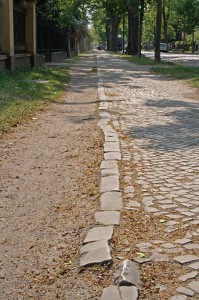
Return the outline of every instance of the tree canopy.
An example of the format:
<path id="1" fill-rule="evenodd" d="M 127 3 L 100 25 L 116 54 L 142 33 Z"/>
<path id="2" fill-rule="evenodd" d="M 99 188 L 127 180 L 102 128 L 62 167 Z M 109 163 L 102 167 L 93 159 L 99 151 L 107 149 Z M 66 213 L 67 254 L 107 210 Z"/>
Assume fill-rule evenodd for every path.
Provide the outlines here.
<path id="1" fill-rule="evenodd" d="M 139 54 L 141 48 L 141 44 L 149 43 L 154 45 L 157 40 L 157 35 L 159 40 L 167 43 L 175 40 L 177 36 L 182 32 L 189 34 L 193 33 L 199 26 L 199 0 L 110 0 L 100 0 L 102 1 L 93 0 L 37 0 L 37 8 L 38 14 L 53 21 L 59 26 L 63 28 L 67 28 L 72 31 L 78 30 L 85 27 L 89 23 L 96 41 L 106 43 L 108 49 L 117 50 L 117 37 L 119 33 L 125 33 L 125 39 L 128 44 L 128 52 L 131 54 Z M 13 0 L 19 2 L 24 0 Z M 159 21 L 157 21 L 159 15 Z"/>

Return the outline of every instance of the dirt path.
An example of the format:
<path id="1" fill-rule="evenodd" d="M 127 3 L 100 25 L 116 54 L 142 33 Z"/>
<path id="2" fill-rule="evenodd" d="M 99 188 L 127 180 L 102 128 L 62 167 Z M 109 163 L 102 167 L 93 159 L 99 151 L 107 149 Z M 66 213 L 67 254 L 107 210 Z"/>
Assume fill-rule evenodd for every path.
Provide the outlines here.
<path id="1" fill-rule="evenodd" d="M 94 298 L 98 285 L 98 279 L 95 284 L 86 274 L 79 274 L 79 248 L 82 238 L 93 223 L 93 216 L 98 207 L 99 165 L 102 159 L 102 137 L 100 129 L 97 127 L 98 115 L 97 75 L 92 71 L 92 67 L 96 66 L 96 56 L 91 54 L 86 57 L 86 62 L 80 60 L 77 65 L 71 66 L 71 83 L 68 90 L 63 96 L 62 104 L 53 104 L 49 110 L 39 113 L 36 117 L 25 124 L 17 127 L 0 141 L 0 286 L 0 300 L 11 300 L 44 299 L 48 300 L 63 299 L 89 299 Z"/>

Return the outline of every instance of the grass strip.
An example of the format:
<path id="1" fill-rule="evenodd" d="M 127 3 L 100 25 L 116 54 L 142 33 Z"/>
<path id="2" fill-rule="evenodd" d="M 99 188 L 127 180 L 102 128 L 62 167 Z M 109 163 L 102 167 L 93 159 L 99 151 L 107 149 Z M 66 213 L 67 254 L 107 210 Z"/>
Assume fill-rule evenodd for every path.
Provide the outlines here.
<path id="1" fill-rule="evenodd" d="M 42 68 L 32 69 L 18 70 L 12 73 L 6 72 L 0 72 L 0 134 L 9 130 L 13 126 L 22 121 L 27 117 L 29 117 L 39 110 L 44 108 L 47 105 L 52 102 L 59 101 L 59 97 L 63 92 L 65 87 L 69 80 L 69 73 L 68 69 L 64 68 L 40 67 Z"/>
<path id="2" fill-rule="evenodd" d="M 123 59 L 127 60 L 132 63 L 134 63 L 140 65 L 173 65 L 173 63 L 171 62 L 162 61 L 157 63 L 155 60 L 145 56 L 145 55 L 142 54 L 141 57 L 139 57 L 136 55 L 130 55 L 116 52 L 110 51 L 108 52 L 112 54 L 112 55 L 116 55 Z"/>
<path id="3" fill-rule="evenodd" d="M 177 66 L 175 65 L 171 67 L 167 66 L 168 67 L 159 67 L 161 66 L 156 67 L 152 67 L 151 69 L 153 72 L 160 73 L 165 75 L 169 75 L 173 77 L 178 79 L 187 80 L 189 84 L 190 84 L 194 87 L 199 88 L 199 67 L 191 67 Z"/>

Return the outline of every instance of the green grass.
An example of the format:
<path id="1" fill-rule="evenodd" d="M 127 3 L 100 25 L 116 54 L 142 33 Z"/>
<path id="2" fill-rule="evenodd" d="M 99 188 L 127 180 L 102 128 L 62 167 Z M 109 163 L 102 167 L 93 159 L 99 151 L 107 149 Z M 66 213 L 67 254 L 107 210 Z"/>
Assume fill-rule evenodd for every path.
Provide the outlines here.
<path id="1" fill-rule="evenodd" d="M 162 61 L 159 63 L 155 62 L 154 60 L 150 58 L 145 56 L 146 55 L 141 55 L 141 57 L 135 56 L 137 55 L 129 55 L 116 52 L 110 52 L 111 54 L 116 55 L 123 59 L 128 60 L 129 62 L 141 65 L 173 65 L 173 63 L 172 62 L 168 62 Z"/>
<path id="2" fill-rule="evenodd" d="M 186 80 L 194 87 L 199 88 L 199 67 L 189 67 L 177 66 L 175 65 L 171 67 L 166 66 L 168 67 L 164 68 L 166 67 L 153 67 L 150 69 L 154 72 L 172 76 L 178 79 L 181 79 Z"/>
<path id="3" fill-rule="evenodd" d="M 92 66 L 91 72 L 96 73 L 97 73 L 98 68 L 96 67 L 98 66 L 94 66 L 93 68 Z"/>
<path id="4" fill-rule="evenodd" d="M 31 69 L 16 71 L 12 73 L 6 72 L 0 72 L 0 133 L 7 131 L 13 126 L 22 121 L 27 117 L 33 116 L 35 112 L 43 108 L 51 102 L 58 101 L 59 97 L 63 93 L 65 84 L 69 81 L 69 71 L 65 68 L 58 68 L 42 67 L 37 69 Z"/>
<path id="5" fill-rule="evenodd" d="M 120 57 L 129 61 L 129 62 L 141 65 L 152 65 L 156 64 L 155 61 L 143 55 L 141 55 L 141 57 L 124 54 L 120 54 L 122 55 Z"/>

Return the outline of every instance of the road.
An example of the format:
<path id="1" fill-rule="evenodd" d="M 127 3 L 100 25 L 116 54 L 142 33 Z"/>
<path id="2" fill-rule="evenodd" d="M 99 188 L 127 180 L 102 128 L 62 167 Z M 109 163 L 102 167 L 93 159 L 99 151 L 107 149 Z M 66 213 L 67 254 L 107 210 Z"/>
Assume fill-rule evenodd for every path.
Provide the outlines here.
<path id="1" fill-rule="evenodd" d="M 199 107 L 197 90 L 189 87 L 185 82 L 176 80 L 165 76 L 150 73 L 148 66 L 137 66 L 105 53 L 100 53 L 98 59 L 98 67 L 101 83 L 103 82 L 108 107 L 107 111 L 111 116 L 112 124 L 119 135 L 122 158 L 120 163 L 121 185 L 124 207 L 121 224 L 117 231 L 114 243 L 117 247 L 112 249 L 116 257 L 135 260 L 139 265 L 142 285 L 140 299 L 155 300 L 163 299 L 167 300 L 182 299 L 199 299 L 199 184 L 199 121 L 198 117 Z M 164 57 L 174 57 L 167 53 Z"/>
<path id="2" fill-rule="evenodd" d="M 199 67 L 199 54 L 183 54 L 165 53 L 161 53 L 161 56 L 162 60 L 173 62 L 173 63 L 185 66 L 195 66 Z M 143 51 L 142 53 L 148 57 L 153 58 L 154 58 L 154 52 L 148 51 Z"/>

